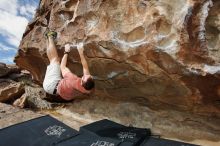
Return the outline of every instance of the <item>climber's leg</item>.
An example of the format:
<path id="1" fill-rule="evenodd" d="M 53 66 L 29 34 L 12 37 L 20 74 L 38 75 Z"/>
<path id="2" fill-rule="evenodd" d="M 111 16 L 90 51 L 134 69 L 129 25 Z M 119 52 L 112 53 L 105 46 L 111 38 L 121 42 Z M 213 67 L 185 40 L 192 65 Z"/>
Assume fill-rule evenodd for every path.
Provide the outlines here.
<path id="1" fill-rule="evenodd" d="M 50 62 L 50 63 L 47 67 L 47 68 L 44 79 L 43 83 L 43 87 L 46 92 L 50 94 L 56 94 L 56 89 L 58 84 L 62 77 L 61 75 L 60 64 L 60 59 L 58 55 L 56 47 L 54 41 L 54 35 L 56 35 L 56 33 L 54 32 L 50 32 L 46 34 L 47 38 L 48 38 L 47 43 L 47 55 Z"/>
<path id="2" fill-rule="evenodd" d="M 60 59 L 58 55 L 57 50 L 55 45 L 53 36 L 48 36 L 47 52 L 47 54 L 48 58 L 50 62 L 50 63 L 55 62 L 59 64 L 60 64 Z"/>

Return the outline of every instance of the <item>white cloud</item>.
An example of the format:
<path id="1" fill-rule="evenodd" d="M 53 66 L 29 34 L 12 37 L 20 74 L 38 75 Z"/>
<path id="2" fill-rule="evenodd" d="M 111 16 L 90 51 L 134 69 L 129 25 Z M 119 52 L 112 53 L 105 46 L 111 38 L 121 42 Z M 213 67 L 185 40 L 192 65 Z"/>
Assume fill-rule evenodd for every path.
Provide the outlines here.
<path id="1" fill-rule="evenodd" d="M 14 57 L 8 57 L 6 58 L 0 58 L 0 62 L 3 62 L 7 64 L 13 64 L 14 62 L 13 63 Z"/>
<path id="2" fill-rule="evenodd" d="M 16 47 L 18 47 L 20 43 L 21 39 L 22 38 L 18 38 L 14 36 L 10 36 L 6 38 L 6 41 L 10 44 Z"/>
<path id="3" fill-rule="evenodd" d="M 17 14 L 18 3 L 17 0 L 0 0 L 0 9 L 12 14 Z"/>
<path id="4" fill-rule="evenodd" d="M 19 10 L 21 15 L 27 16 L 28 17 L 32 17 L 35 13 L 36 7 L 29 4 L 24 5 L 26 6 L 21 6 Z"/>
<path id="5" fill-rule="evenodd" d="M 16 52 L 23 34 L 28 23 L 28 20 L 32 18 L 35 12 L 36 7 L 38 2 L 34 0 L 28 0 L 24 1 L 18 0 L 0 0 L 0 34 L 3 38 L 2 39 L 4 40 L 0 40 L 0 51 L 10 51 L 14 50 Z M 0 62 L 3 62 L 12 63 L 13 57 L 15 56 L 5 57 L 0 54 Z M 5 43 L 1 41 L 5 41 L 7 43 Z M 7 44 L 11 44 L 8 47 Z M 10 46 L 14 46 L 15 47 L 10 47 Z"/>
<path id="6" fill-rule="evenodd" d="M 0 42 L 0 51 L 16 51 L 16 48 L 12 47 L 9 47 L 5 45 Z"/>
<path id="7" fill-rule="evenodd" d="M 17 16 L 2 10 L 0 10 L 0 20 L 3 20 L 1 21 L 0 22 L 0 33 L 6 37 L 10 44 L 14 46 L 18 46 L 25 29 L 28 23 L 28 21 L 25 17 Z"/>
<path id="8" fill-rule="evenodd" d="M 34 17 L 33 16 L 35 12 L 36 6 L 34 6 L 30 4 L 24 4 L 26 5 L 19 4 L 17 0 L 0 0 L 0 34 L 4 36 L 5 36 L 6 41 L 11 45 L 18 47 L 19 44 L 26 27 L 28 23 L 28 18 Z M 18 11 L 19 11 L 22 16 L 17 15 L 19 14 Z"/>

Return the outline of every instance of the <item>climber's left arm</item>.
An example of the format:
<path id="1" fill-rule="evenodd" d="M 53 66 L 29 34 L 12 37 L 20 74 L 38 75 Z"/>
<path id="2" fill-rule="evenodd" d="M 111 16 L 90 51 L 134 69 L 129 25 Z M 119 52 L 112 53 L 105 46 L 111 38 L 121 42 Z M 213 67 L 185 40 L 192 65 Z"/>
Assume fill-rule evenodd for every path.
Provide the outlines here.
<path id="1" fill-rule="evenodd" d="M 70 45 L 68 44 L 66 45 L 65 46 L 65 50 L 63 58 L 62 58 L 60 67 L 62 75 L 64 76 L 65 73 L 70 72 L 69 68 L 66 66 L 67 64 L 68 55 L 70 51 Z"/>

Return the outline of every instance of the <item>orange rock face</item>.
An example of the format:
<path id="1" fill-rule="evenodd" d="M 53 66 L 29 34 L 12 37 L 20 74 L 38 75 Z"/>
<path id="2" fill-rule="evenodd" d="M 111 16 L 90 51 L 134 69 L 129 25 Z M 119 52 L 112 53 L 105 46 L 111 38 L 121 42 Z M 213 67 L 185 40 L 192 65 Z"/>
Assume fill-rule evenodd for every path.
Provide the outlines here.
<path id="1" fill-rule="evenodd" d="M 49 62 L 46 55 L 46 39 L 42 36 L 47 27 L 58 32 L 57 47 L 60 57 L 62 57 L 65 43 L 71 43 L 73 47 L 69 56 L 68 65 L 72 71 L 78 75 L 82 75 L 82 69 L 78 53 L 75 47 L 76 42 L 80 41 L 84 41 L 85 45 L 85 52 L 90 69 L 96 80 L 96 96 L 104 98 L 111 98 L 117 100 L 130 101 L 138 103 L 165 104 L 181 109 L 185 109 L 205 114 L 214 113 L 220 115 L 220 77 L 219 73 L 220 69 L 219 62 L 220 64 L 220 15 L 219 11 L 220 7 L 220 0 L 214 0 L 153 0 L 64 0 L 60 1 L 50 0 L 41 0 L 41 2 L 34 19 L 28 26 L 23 36 L 17 56 L 15 59 L 17 65 L 31 72 L 35 80 L 42 84 L 46 69 Z"/>

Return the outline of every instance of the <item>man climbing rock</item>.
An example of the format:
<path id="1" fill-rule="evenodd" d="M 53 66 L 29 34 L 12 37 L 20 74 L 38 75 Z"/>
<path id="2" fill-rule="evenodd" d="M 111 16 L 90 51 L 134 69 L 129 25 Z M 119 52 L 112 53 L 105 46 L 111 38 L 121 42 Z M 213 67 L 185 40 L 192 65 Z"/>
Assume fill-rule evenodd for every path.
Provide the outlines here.
<path id="1" fill-rule="evenodd" d="M 59 95 L 65 100 L 71 100 L 78 96 L 82 94 L 90 94 L 94 87 L 95 86 L 94 81 L 89 71 L 88 65 L 83 53 L 84 51 L 83 43 L 78 43 L 77 45 L 77 49 L 79 53 L 81 60 L 83 68 L 83 74 L 82 78 L 79 77 L 70 71 L 70 70 L 67 66 L 67 61 L 68 55 L 70 51 L 70 46 L 69 44 L 65 45 L 65 50 L 64 55 L 60 64 L 60 59 L 58 55 L 54 41 L 57 37 L 57 33 L 53 31 L 49 31 L 49 32 L 45 34 L 48 39 L 47 44 L 47 55 L 50 62 L 50 63 L 47 67 L 47 68 L 43 84 L 43 87 L 46 92 L 53 95 Z"/>

